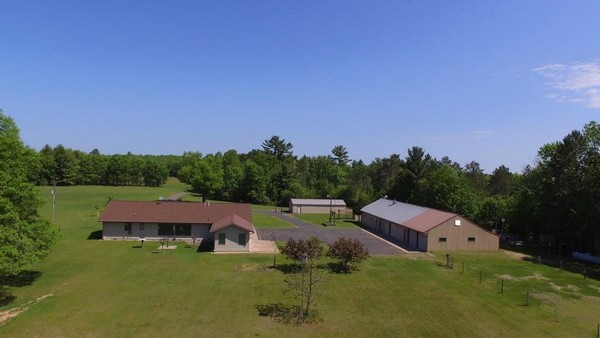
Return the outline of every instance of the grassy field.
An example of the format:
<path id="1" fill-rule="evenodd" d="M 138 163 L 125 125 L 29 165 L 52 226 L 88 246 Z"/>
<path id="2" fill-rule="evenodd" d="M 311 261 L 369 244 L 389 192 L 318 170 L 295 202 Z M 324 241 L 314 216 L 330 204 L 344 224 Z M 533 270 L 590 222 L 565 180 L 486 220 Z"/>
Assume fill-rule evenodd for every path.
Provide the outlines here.
<path id="1" fill-rule="evenodd" d="M 335 226 L 324 226 L 323 222 L 329 222 L 329 214 L 290 214 L 290 215 L 304 221 L 325 229 L 348 228 L 359 228 L 352 220 L 348 219 L 335 219 Z"/>
<path id="2" fill-rule="evenodd" d="M 148 243 L 142 248 L 135 242 L 93 240 L 101 226 L 96 221 L 96 205 L 103 206 L 107 198 L 152 199 L 186 189 L 182 184 L 172 181 L 162 188 L 124 187 L 58 187 L 56 222 L 61 228 L 62 239 L 49 256 L 32 269 L 42 274 L 29 285 L 8 287 L 7 291 L 17 298 L 13 302 L 0 308 L 0 318 L 10 310 L 27 309 L 0 325 L 0 337 L 144 337 L 148 336 L 265 337 L 335 336 L 474 337 L 595 337 L 600 311 L 600 282 L 551 267 L 523 260 L 521 256 L 507 252 L 454 254 L 455 269 L 446 269 L 444 255 L 376 256 L 361 264 L 359 271 L 346 275 L 331 275 L 319 305 L 319 322 L 294 328 L 257 315 L 254 304 L 293 301 L 280 292 L 285 275 L 279 271 L 234 272 L 236 266 L 265 266 L 272 263 L 274 256 L 253 254 L 216 255 L 179 244 L 177 249 L 160 251 L 157 243 Z M 51 210 L 49 204 L 42 209 L 42 215 L 50 217 Z M 41 188 L 44 198 L 49 199 L 49 188 Z M 526 293 L 530 291 L 530 303 L 526 306 Z M 285 263 L 284 257 L 277 257 L 277 263 Z M 499 292 L 504 279 L 504 293 Z"/>
<path id="3" fill-rule="evenodd" d="M 294 226 L 293 224 L 287 221 L 273 216 L 260 214 L 256 213 L 253 213 L 252 218 L 253 224 L 258 228 L 293 228 Z"/>

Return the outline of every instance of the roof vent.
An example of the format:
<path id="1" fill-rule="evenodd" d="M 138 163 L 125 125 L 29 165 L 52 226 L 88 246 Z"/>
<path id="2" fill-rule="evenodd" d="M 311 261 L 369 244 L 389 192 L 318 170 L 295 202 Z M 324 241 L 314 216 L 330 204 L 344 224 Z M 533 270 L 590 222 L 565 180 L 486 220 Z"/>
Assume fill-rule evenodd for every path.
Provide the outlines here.
<path id="1" fill-rule="evenodd" d="M 384 199 L 388 200 L 386 199 L 388 199 L 388 195 L 384 195 Z"/>

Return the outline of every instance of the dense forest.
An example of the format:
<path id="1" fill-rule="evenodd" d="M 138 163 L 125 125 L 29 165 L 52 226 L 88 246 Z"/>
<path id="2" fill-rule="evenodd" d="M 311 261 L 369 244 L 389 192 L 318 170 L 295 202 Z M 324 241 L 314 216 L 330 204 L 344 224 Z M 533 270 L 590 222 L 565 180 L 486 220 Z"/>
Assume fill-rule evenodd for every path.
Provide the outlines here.
<path id="1" fill-rule="evenodd" d="M 396 153 L 384 158 L 377 158 L 369 164 L 349 158 L 347 149 L 341 145 L 335 146 L 328 155 L 310 157 L 293 155 L 293 144 L 278 136 L 265 140 L 259 148 L 243 154 L 231 149 L 223 153 L 205 154 L 198 152 L 187 152 L 182 155 L 153 156 L 128 154 L 122 155 L 103 155 L 97 150 L 87 153 L 59 145 L 54 147 L 47 145 L 38 152 L 39 161 L 32 172 L 31 182 L 41 185 L 135 185 L 160 186 L 171 176 L 191 185 L 193 191 L 209 199 L 286 206 L 290 198 L 342 198 L 357 213 L 365 205 L 383 196 L 401 201 L 459 213 L 488 229 L 518 235 L 527 240 L 541 243 L 550 251 L 573 250 L 600 252 L 600 237 L 596 221 L 600 215 L 600 125 L 590 121 L 581 131 L 573 131 L 562 140 L 540 147 L 536 164 L 526 167 L 522 173 L 514 173 L 504 166 L 499 166 L 490 174 L 485 173 L 476 161 L 461 165 L 446 157 L 439 159 L 433 157 L 417 146 L 408 149 L 406 157 Z"/>

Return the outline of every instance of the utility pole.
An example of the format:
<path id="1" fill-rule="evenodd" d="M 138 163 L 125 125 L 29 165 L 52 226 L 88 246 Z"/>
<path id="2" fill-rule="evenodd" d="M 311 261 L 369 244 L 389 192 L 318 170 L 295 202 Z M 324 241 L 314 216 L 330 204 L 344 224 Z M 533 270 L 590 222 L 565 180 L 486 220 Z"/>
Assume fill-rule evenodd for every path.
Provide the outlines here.
<path id="1" fill-rule="evenodd" d="M 53 187 L 51 188 L 52 202 L 52 221 L 54 224 L 55 218 L 55 210 L 56 192 L 56 183 L 57 182 L 53 181 Z"/>

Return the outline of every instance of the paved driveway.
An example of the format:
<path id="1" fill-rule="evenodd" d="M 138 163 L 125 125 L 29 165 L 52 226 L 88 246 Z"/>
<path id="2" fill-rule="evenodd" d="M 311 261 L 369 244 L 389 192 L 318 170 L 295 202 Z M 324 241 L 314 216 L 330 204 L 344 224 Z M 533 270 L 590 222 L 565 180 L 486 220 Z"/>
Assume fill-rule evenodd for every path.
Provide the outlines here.
<path id="1" fill-rule="evenodd" d="M 276 213 L 272 211 L 256 211 L 259 213 L 277 217 L 293 223 L 296 227 L 288 229 L 278 229 L 256 228 L 260 240 L 271 240 L 286 241 L 291 238 L 297 240 L 306 240 L 313 236 L 317 237 L 328 244 L 332 243 L 341 237 L 351 238 L 355 238 L 364 244 L 371 254 L 401 254 L 406 252 L 396 246 L 362 229 L 352 229 L 334 228 L 324 229 L 310 223 L 305 222 L 285 213 Z"/>

